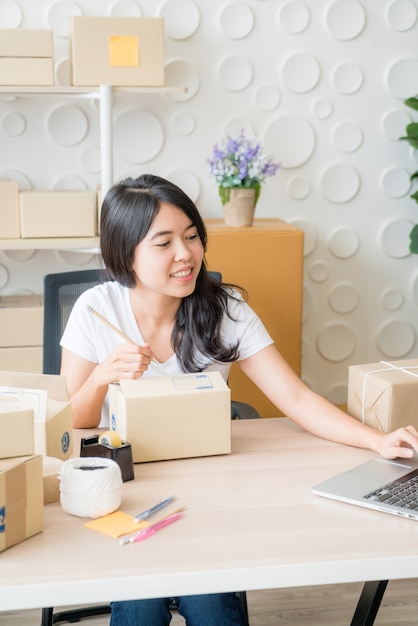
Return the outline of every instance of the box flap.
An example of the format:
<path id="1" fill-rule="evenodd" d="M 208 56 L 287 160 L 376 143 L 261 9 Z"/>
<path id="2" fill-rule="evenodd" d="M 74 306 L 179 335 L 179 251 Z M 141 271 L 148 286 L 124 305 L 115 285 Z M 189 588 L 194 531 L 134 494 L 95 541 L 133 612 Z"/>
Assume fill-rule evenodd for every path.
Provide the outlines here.
<path id="1" fill-rule="evenodd" d="M 0 371 L 0 386 L 19 387 L 37 389 L 43 389 L 47 391 L 49 398 L 60 401 L 69 401 L 69 397 L 64 376 L 52 375 L 6 371 Z"/>

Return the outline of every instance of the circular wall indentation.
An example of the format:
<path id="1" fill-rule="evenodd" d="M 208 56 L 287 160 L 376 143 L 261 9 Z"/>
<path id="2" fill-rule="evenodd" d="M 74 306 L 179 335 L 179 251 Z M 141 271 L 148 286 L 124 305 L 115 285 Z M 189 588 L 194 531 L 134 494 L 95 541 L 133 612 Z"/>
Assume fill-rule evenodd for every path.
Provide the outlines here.
<path id="1" fill-rule="evenodd" d="M 118 0 L 111 5 L 107 14 L 112 17 L 141 17 L 142 13 L 140 7 L 132 0 Z"/>
<path id="2" fill-rule="evenodd" d="M 328 295 L 328 301 L 331 309 L 338 314 L 347 314 L 352 312 L 357 308 L 359 301 L 359 294 L 356 286 L 348 283 L 340 283 L 331 288 Z"/>
<path id="3" fill-rule="evenodd" d="M 360 246 L 360 242 L 359 237 L 356 232 L 348 228 L 343 228 L 336 229 L 330 236 L 328 242 L 328 247 L 331 254 L 335 257 L 341 259 L 347 259 L 353 257 L 357 252 Z"/>
<path id="4" fill-rule="evenodd" d="M 418 93 L 418 59 L 414 58 L 397 60 L 389 67 L 387 74 L 387 84 L 389 89 L 395 97 L 403 99 L 409 98 L 412 95 Z"/>
<path id="5" fill-rule="evenodd" d="M 354 39 L 363 31 L 366 21 L 366 15 L 362 5 L 355 0 L 336 0 L 329 5 L 325 15 L 325 22 L 330 34 L 337 39 L 345 41 Z"/>
<path id="6" fill-rule="evenodd" d="M 195 204 L 199 198 L 200 192 L 200 184 L 198 179 L 194 173 L 188 170 L 184 169 L 179 169 L 177 170 L 172 170 L 167 176 L 167 178 L 183 190 L 191 199 Z"/>
<path id="7" fill-rule="evenodd" d="M 254 24 L 254 15 L 250 7 L 243 2 L 234 2 L 223 7 L 219 15 L 219 21 L 220 27 L 225 36 L 232 39 L 241 39 L 247 36 L 252 31 Z"/>
<path id="8" fill-rule="evenodd" d="M 94 260 L 96 255 L 82 251 L 79 252 L 75 251 L 68 251 L 64 250 L 62 251 L 57 251 L 57 255 L 65 264 L 69 266 L 80 267 L 87 265 Z"/>
<path id="9" fill-rule="evenodd" d="M 24 249 L 22 250 L 5 250 L 4 255 L 10 260 L 16 263 L 24 263 L 28 261 L 34 257 L 36 253 L 36 250 L 28 250 Z"/>
<path id="10" fill-rule="evenodd" d="M 384 115 L 382 121 L 382 130 L 385 137 L 389 140 L 398 141 L 400 137 L 405 135 L 406 126 L 411 122 L 411 117 L 405 110 L 391 110 Z"/>
<path id="11" fill-rule="evenodd" d="M 311 280 L 317 283 L 321 283 L 327 280 L 329 276 L 329 269 L 326 263 L 321 261 L 316 262 L 311 264 L 308 269 L 308 273 Z"/>
<path id="12" fill-rule="evenodd" d="M 325 395 L 328 401 L 336 405 L 341 404 L 346 404 L 347 402 L 348 387 L 347 384 L 339 383 L 341 384 L 332 385 L 326 393 Z"/>
<path id="13" fill-rule="evenodd" d="M 126 162 L 136 164 L 145 163 L 156 157 L 162 148 L 164 141 L 164 130 L 162 125 L 158 118 L 150 112 L 145 110 L 134 109 L 124 113 L 117 118 L 114 123 L 115 137 L 114 141 L 115 151 L 119 158 Z"/>
<path id="14" fill-rule="evenodd" d="M 159 15 L 164 18 L 165 33 L 170 38 L 176 40 L 183 40 L 189 38 L 195 33 L 199 26 L 200 20 L 200 15 L 197 5 L 191 0 L 166 0 L 162 5 L 159 11 Z"/>
<path id="15" fill-rule="evenodd" d="M 73 16 L 79 16 L 84 14 L 78 5 L 70 0 L 60 0 L 50 5 L 47 11 L 46 17 L 47 23 L 54 32 L 55 35 L 62 38 L 68 38 L 70 30 L 70 18 Z"/>
<path id="16" fill-rule="evenodd" d="M 393 0 L 387 7 L 385 16 L 388 24 L 396 31 L 403 32 L 411 29 L 415 25 L 417 18 L 417 9 L 414 3 L 410 0 Z"/>
<path id="17" fill-rule="evenodd" d="M 320 76 L 320 67 L 318 61 L 312 54 L 304 52 L 301 52 L 290 55 L 283 63 L 281 74 L 283 81 L 289 91 L 296 93 L 305 93 L 311 91 L 318 83 Z"/>
<path id="18" fill-rule="evenodd" d="M 54 180 L 51 186 L 51 189 L 64 191 L 68 190 L 75 191 L 85 191 L 88 187 L 86 182 L 76 175 L 68 174 L 60 177 Z"/>
<path id="19" fill-rule="evenodd" d="M 15 112 L 11 112 L 4 115 L 1 122 L 1 127 L 5 135 L 12 137 L 17 137 L 23 134 L 26 128 L 26 121 L 24 117 L 19 113 Z"/>
<path id="20" fill-rule="evenodd" d="M 348 62 L 344 62 L 337 66 L 333 72 L 332 77 L 332 81 L 337 92 L 344 95 L 351 95 L 359 91 L 363 84 L 364 77 L 361 67 L 354 63 Z"/>
<path id="21" fill-rule="evenodd" d="M 289 34 L 297 34 L 303 32 L 309 24 L 310 20 L 310 14 L 308 9 L 304 3 L 296 0 L 285 3 L 279 10 L 278 15 L 278 23 L 282 26 L 283 30 Z"/>
<path id="22" fill-rule="evenodd" d="M 2 0 L 0 4 L 0 24 L 2 29 L 14 29 L 20 26 L 22 22 L 23 16 L 22 10 L 18 3 L 11 0 Z"/>
<path id="23" fill-rule="evenodd" d="M 80 160 L 83 168 L 88 172 L 92 174 L 98 174 L 101 170 L 101 151 L 99 146 L 95 145 L 96 146 L 89 146 L 82 150 L 80 157 Z"/>
<path id="24" fill-rule="evenodd" d="M 359 149 L 363 141 L 363 133 L 360 127 L 356 124 L 352 122 L 342 122 L 333 129 L 333 138 L 336 149 L 344 153 L 349 153 L 354 152 Z"/>
<path id="25" fill-rule="evenodd" d="M 200 85 L 199 75 L 196 69 L 188 62 L 180 60 L 174 60 L 166 64 L 165 69 L 165 82 L 167 86 L 177 87 L 179 86 L 188 88 L 186 92 L 180 93 L 165 94 L 166 98 L 173 101 L 180 102 L 186 101 L 192 99 L 196 94 Z"/>
<path id="26" fill-rule="evenodd" d="M 230 56 L 222 60 L 218 68 L 218 77 L 223 87 L 228 90 L 234 92 L 241 91 L 247 87 L 251 83 L 253 76 L 253 68 L 251 63 L 247 58 L 238 56 Z"/>
<path id="27" fill-rule="evenodd" d="M 67 86 L 71 84 L 71 79 L 70 75 L 71 75 L 70 63 L 68 58 L 64 58 L 57 62 L 55 68 L 55 73 L 56 81 L 57 85 L 63 86 Z"/>
<path id="28" fill-rule="evenodd" d="M 305 286 L 303 289 L 303 297 L 302 316 L 302 320 L 304 324 L 309 318 L 312 313 L 313 307 L 313 300 L 312 295 L 309 289 Z"/>
<path id="29" fill-rule="evenodd" d="M 196 120 L 194 115 L 190 113 L 180 113 L 174 117 L 172 121 L 173 130 L 180 136 L 187 136 L 191 135 L 194 131 L 196 127 Z"/>
<path id="30" fill-rule="evenodd" d="M 0 265 L 0 289 L 4 288 L 7 284 L 9 280 L 9 275 L 8 271 L 6 267 L 2 265 Z"/>
<path id="31" fill-rule="evenodd" d="M 356 169 L 350 164 L 341 163 L 329 166 L 327 170 L 323 174 L 320 185 L 323 196 L 330 201 L 338 204 L 348 202 L 356 196 L 360 188 L 360 177 Z"/>
<path id="32" fill-rule="evenodd" d="M 397 310 L 401 308 L 404 302 L 404 297 L 402 293 L 399 289 L 388 288 L 383 291 L 381 295 L 381 299 L 382 305 L 385 309 L 389 311 L 393 311 Z"/>
<path id="33" fill-rule="evenodd" d="M 325 119 L 329 118 L 333 111 L 333 105 L 328 99 L 322 98 L 321 99 L 315 100 L 312 104 L 312 111 L 315 116 L 319 119 Z"/>
<path id="34" fill-rule="evenodd" d="M 72 146 L 81 142 L 86 136 L 88 129 L 88 120 L 84 112 L 75 106 L 67 105 L 65 106 L 60 106 L 51 111 L 47 119 L 47 131 L 51 140 L 57 144 L 63 146 Z"/>
<path id="35" fill-rule="evenodd" d="M 240 133 L 241 130 L 243 130 L 245 135 L 249 137 L 255 136 L 254 128 L 247 118 L 235 116 L 226 119 L 222 127 L 222 137 L 226 135 L 234 136 Z"/>
<path id="36" fill-rule="evenodd" d="M 300 176 L 298 177 L 291 178 L 288 182 L 287 186 L 289 194 L 293 199 L 300 200 L 305 199 L 309 194 L 311 189 L 310 184 L 308 180 Z"/>
<path id="37" fill-rule="evenodd" d="M 413 226 L 411 221 L 404 219 L 398 219 L 387 223 L 382 229 L 380 233 L 379 239 L 382 250 L 385 254 L 391 258 L 397 259 L 409 256 L 409 234 Z"/>
<path id="38" fill-rule="evenodd" d="M 15 181 L 18 185 L 19 191 L 26 190 L 30 190 L 33 188 L 33 184 L 26 175 L 22 172 L 18 170 L 7 170 L 2 172 L 0 176 L 0 180 L 11 180 Z"/>
<path id="39" fill-rule="evenodd" d="M 387 169 L 383 174 L 381 179 L 383 191 L 388 197 L 395 198 L 400 198 L 408 194 L 411 188 L 410 174 L 403 168 L 399 167 Z"/>
<path id="40" fill-rule="evenodd" d="M 294 115 L 284 115 L 273 120 L 266 129 L 264 135 L 264 147 L 266 152 L 270 153 L 274 156 L 274 160 L 280 163 L 283 168 L 295 168 L 304 164 L 311 157 L 315 147 L 316 141 L 315 135 L 312 126 L 304 118 Z"/>
<path id="41" fill-rule="evenodd" d="M 254 97 L 254 101 L 257 107 L 262 111 L 271 111 L 277 108 L 280 103 L 280 93 L 276 86 L 272 85 L 261 85 L 255 92 Z"/>
<path id="42" fill-rule="evenodd" d="M 387 323 L 379 330 L 376 336 L 376 344 L 380 351 L 386 356 L 390 358 L 401 358 L 406 356 L 415 345 L 415 332 L 412 326 L 406 321 L 395 320 Z"/>
<path id="43" fill-rule="evenodd" d="M 318 351 L 323 358 L 332 362 L 340 362 L 346 360 L 354 351 L 357 343 L 356 336 L 353 330 L 347 326 L 342 324 L 331 324 L 320 330 L 316 342 Z"/>

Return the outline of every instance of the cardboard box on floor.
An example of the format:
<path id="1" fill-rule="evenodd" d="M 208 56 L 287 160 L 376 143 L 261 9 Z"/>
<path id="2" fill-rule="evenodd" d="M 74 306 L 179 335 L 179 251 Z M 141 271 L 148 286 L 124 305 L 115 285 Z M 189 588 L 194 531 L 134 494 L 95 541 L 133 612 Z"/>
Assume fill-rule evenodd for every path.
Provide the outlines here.
<path id="1" fill-rule="evenodd" d="M 72 16 L 71 21 L 70 56 L 72 67 L 72 84 L 78 86 L 94 86 L 105 84 L 116 86 L 163 86 L 165 81 L 164 62 L 165 58 L 164 37 L 164 23 L 163 18 L 104 17 Z"/>
<path id="2" fill-rule="evenodd" d="M 29 456 L 0 460 L 0 552 L 25 540 L 43 530 L 43 479 L 42 458 L 39 454 Z"/>
<path id="3" fill-rule="evenodd" d="M 391 431 L 403 426 L 413 425 L 418 429 L 418 359 L 386 362 L 385 361 L 349 366 L 347 412 L 368 425 L 384 432 Z"/>
<path id="4" fill-rule="evenodd" d="M 34 432 L 34 453 L 59 458 L 65 460 L 71 456 L 73 450 L 72 421 L 71 407 L 64 377 L 31 373 L 0 371 L 0 386 L 16 390 L 16 396 L 26 403 L 34 397 L 33 390 L 40 390 L 39 398 L 41 401 L 42 390 L 47 391 L 46 412 L 33 420 Z M 25 390 L 30 392 L 25 396 Z"/>
<path id="5" fill-rule="evenodd" d="M 170 377 L 143 378 L 136 380 L 122 380 L 109 386 L 109 399 L 110 421 L 112 429 L 117 431 L 123 440 L 132 444 L 133 463 L 150 461 L 213 455 L 231 453 L 231 422 L 230 391 L 219 372 L 206 372 L 201 374 L 186 374 Z"/>

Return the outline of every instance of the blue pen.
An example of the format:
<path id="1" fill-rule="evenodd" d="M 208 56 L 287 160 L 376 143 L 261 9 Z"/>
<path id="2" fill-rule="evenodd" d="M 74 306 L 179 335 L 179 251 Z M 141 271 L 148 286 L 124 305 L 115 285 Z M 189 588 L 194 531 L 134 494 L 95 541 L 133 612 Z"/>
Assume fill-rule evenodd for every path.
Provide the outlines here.
<path id="1" fill-rule="evenodd" d="M 134 521 L 137 522 L 144 520 L 151 516 L 153 514 L 173 501 L 174 497 L 175 496 L 170 496 L 148 509 L 143 511 L 134 518 Z"/>

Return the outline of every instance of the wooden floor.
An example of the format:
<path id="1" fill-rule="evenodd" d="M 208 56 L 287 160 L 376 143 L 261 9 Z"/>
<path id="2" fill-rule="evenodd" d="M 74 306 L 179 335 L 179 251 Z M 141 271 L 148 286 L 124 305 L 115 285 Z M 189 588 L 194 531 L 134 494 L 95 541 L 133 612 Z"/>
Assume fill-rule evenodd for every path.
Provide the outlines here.
<path id="1" fill-rule="evenodd" d="M 251 626 L 349 626 L 363 585 L 356 584 L 338 585 L 310 587 L 284 590 L 272 590 L 252 592 L 247 593 Z M 413 580 L 389 582 L 382 604 L 375 622 L 375 626 L 418 626 L 418 580 Z M 0 613 L 0 626 L 40 626 L 40 610 Z M 82 626 L 109 626 L 109 616 L 103 616 L 81 621 Z M 170 626 L 181 626 L 185 621 L 179 616 L 175 614 Z"/>

